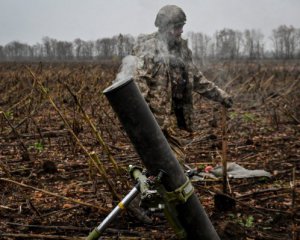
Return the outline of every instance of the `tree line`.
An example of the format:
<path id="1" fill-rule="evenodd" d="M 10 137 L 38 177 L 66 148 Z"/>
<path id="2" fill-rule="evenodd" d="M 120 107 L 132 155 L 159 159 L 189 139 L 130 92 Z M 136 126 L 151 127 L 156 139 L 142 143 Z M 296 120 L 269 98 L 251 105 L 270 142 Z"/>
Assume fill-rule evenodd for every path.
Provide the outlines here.
<path id="1" fill-rule="evenodd" d="M 272 30 L 272 35 L 268 38 L 269 47 L 266 47 L 266 39 L 260 30 L 251 29 L 251 30 L 240 31 L 226 28 L 218 31 L 212 36 L 197 32 L 189 32 L 185 35 L 189 42 L 189 45 L 193 52 L 193 57 L 198 60 L 213 59 L 261 59 L 266 58 L 289 59 L 300 59 L 300 30 L 291 26 L 282 25 L 277 28 Z M 75 61 L 105 59 L 118 59 L 130 54 L 136 38 L 130 35 L 119 34 L 110 38 L 103 38 L 92 41 L 85 41 L 79 38 L 72 41 L 63 41 L 44 36 L 41 43 L 31 45 L 17 41 L 13 41 L 3 46 L 0 45 L 0 61 L 36 60 L 63 61 Z"/>
<path id="2" fill-rule="evenodd" d="M 224 29 L 215 33 L 213 37 L 207 35 L 202 33 L 194 33 L 192 32 L 187 35 L 195 58 L 202 59 L 208 58 L 227 59 L 238 59 L 242 58 L 253 59 L 274 58 L 279 59 L 300 59 L 300 30 L 291 26 L 282 25 L 277 28 L 272 30 L 272 33 L 268 40 L 270 46 L 266 48 L 266 40 L 264 35 L 258 30 L 253 29 L 249 30 L 248 29 L 243 32 L 230 29 Z"/>
<path id="3" fill-rule="evenodd" d="M 47 60 L 64 61 L 83 60 L 106 59 L 117 57 L 121 58 L 127 55 L 131 52 L 135 39 L 133 36 L 119 34 L 118 36 L 114 36 L 111 38 L 106 38 L 98 39 L 95 41 L 85 41 L 79 38 L 78 38 L 71 42 L 69 41 L 63 41 L 48 37 L 42 38 L 42 43 L 38 43 L 31 45 L 17 41 L 13 41 L 3 46 L 0 45 L 0 60 Z"/>

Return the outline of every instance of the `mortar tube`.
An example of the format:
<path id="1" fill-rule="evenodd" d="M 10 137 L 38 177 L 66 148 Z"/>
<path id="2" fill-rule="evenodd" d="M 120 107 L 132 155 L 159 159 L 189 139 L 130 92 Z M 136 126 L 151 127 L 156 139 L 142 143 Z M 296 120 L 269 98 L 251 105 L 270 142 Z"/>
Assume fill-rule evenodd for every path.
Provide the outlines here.
<path id="1" fill-rule="evenodd" d="M 116 113 L 126 132 L 146 168 L 151 175 L 157 176 L 160 171 L 166 172 L 162 179 L 162 183 L 167 191 L 173 191 L 183 185 L 186 181 L 186 177 L 184 171 L 175 157 L 164 135 L 154 117 L 149 107 L 132 78 L 127 80 L 120 81 L 107 88 L 103 92 L 109 101 L 112 107 Z M 178 204 L 176 208 L 179 220 L 187 234 L 187 239 L 193 240 L 197 239 L 210 240 L 219 240 L 218 235 L 195 193 L 185 202 Z"/>

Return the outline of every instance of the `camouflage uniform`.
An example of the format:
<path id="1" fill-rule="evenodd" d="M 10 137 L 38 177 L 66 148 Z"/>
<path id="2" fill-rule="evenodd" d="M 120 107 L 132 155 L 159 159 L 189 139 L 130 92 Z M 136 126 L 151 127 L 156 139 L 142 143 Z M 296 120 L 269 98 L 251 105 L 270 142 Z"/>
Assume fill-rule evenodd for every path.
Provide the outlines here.
<path id="1" fill-rule="evenodd" d="M 137 42 L 133 49 L 133 54 L 138 60 L 137 69 L 135 73 L 134 78 L 154 115 L 162 129 L 167 129 L 170 125 L 170 117 L 172 112 L 174 112 L 177 120 L 178 127 L 190 131 L 192 130 L 193 101 L 192 96 L 192 90 L 212 100 L 222 103 L 226 105 L 229 95 L 219 88 L 212 82 L 207 80 L 192 62 L 192 54 L 187 45 L 187 41 L 182 39 L 173 47 L 170 49 L 161 36 L 160 31 L 152 34 L 139 37 Z"/>

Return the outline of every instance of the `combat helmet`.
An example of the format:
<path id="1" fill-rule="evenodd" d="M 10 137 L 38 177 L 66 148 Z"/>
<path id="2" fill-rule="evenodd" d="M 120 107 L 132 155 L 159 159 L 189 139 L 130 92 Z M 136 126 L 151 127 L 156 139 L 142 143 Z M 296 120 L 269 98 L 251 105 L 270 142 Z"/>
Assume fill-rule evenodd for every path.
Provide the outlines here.
<path id="1" fill-rule="evenodd" d="M 165 29 L 171 26 L 173 26 L 184 25 L 186 21 L 186 16 L 183 10 L 179 7 L 175 5 L 166 5 L 160 9 L 156 17 L 155 22 L 155 26 L 159 28 L 160 29 Z"/>

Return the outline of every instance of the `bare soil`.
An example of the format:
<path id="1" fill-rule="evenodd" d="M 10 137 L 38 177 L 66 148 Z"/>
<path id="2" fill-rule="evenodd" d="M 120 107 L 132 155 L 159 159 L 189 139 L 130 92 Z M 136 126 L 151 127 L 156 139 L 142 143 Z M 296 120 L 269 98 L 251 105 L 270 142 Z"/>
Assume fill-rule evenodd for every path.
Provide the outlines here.
<path id="1" fill-rule="evenodd" d="M 122 197 L 126 195 L 135 184 L 128 174 L 127 169 L 129 164 L 141 166 L 141 161 L 102 92 L 113 81 L 120 63 L 0 63 L 0 239 L 82 239 L 107 216 Z M 248 169 L 264 169 L 272 174 L 272 178 L 229 179 L 228 193 L 236 203 L 236 208 L 224 212 L 215 207 L 214 197 L 222 190 L 222 180 L 207 179 L 193 182 L 197 195 L 222 239 L 300 239 L 300 197 L 299 182 L 300 158 L 300 64 L 296 62 L 232 63 L 211 64 L 203 68 L 204 74 L 234 96 L 234 106 L 228 111 L 227 124 L 228 149 L 227 156 L 229 162 L 235 162 Z M 183 149 L 187 157 L 186 162 L 190 167 L 202 170 L 208 165 L 216 166 L 222 162 L 222 143 L 221 108 L 219 104 L 207 100 L 195 94 L 195 130 L 193 134 L 174 128 L 174 134 L 182 140 Z M 174 233 L 161 213 L 148 213 L 151 223 L 139 217 L 132 211 L 125 211 L 112 223 L 104 234 L 103 239 L 175 239 Z M 93 156 L 98 156 L 98 163 L 93 160 Z M 93 131 L 91 123 L 97 128 Z"/>

